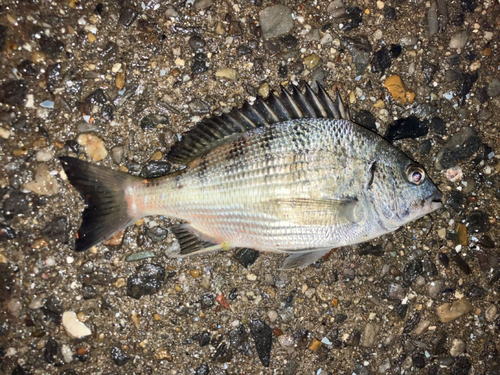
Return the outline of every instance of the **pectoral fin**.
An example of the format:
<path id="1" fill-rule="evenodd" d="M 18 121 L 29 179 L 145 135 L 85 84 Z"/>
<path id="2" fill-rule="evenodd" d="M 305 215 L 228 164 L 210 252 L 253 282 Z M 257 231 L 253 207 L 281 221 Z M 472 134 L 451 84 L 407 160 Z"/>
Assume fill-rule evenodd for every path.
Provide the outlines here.
<path id="1" fill-rule="evenodd" d="M 300 225 L 329 225 L 350 223 L 354 223 L 360 220 L 359 214 L 356 209 L 358 205 L 358 201 L 356 198 L 336 199 L 292 198 L 294 199 L 272 200 L 266 207 L 265 211 L 282 220 Z"/>
<path id="2" fill-rule="evenodd" d="M 324 249 L 318 249 L 312 250 L 307 252 L 293 253 L 287 257 L 283 265 L 279 270 L 289 270 L 297 268 L 303 268 L 313 263 L 318 260 L 323 256 L 330 252 L 333 248 L 328 248 Z"/>

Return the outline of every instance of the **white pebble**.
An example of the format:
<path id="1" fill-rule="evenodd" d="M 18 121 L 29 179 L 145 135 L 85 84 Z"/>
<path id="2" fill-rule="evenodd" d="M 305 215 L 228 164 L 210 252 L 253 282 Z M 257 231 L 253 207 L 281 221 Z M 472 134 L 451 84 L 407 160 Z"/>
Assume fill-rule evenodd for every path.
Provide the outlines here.
<path id="1" fill-rule="evenodd" d="M 15 298 L 13 298 L 8 302 L 8 306 L 7 306 L 9 311 L 14 317 L 19 318 L 21 314 L 22 305 L 19 299 Z"/>
<path id="2" fill-rule="evenodd" d="M 34 297 L 31 301 L 29 307 L 31 309 L 35 310 L 40 308 L 44 306 L 44 299 L 40 297 Z"/>
<path id="3" fill-rule="evenodd" d="M 271 322 L 273 323 L 277 320 L 278 314 L 275 310 L 269 310 L 268 312 L 268 316 Z"/>
<path id="4" fill-rule="evenodd" d="M 53 159 L 53 155 L 51 152 L 44 149 L 38 151 L 37 152 L 35 157 L 37 162 L 47 162 Z"/>
<path id="5" fill-rule="evenodd" d="M 55 264 L 55 259 L 53 257 L 49 257 L 47 258 L 46 258 L 45 262 L 46 266 L 51 267 L 53 267 Z"/>
<path id="6" fill-rule="evenodd" d="M 5 355 L 8 357 L 11 357 L 17 354 L 17 350 L 15 348 L 11 347 L 9 347 L 6 351 Z"/>
<path id="7" fill-rule="evenodd" d="M 122 66 L 122 64 L 120 63 L 115 63 L 112 68 L 113 69 L 111 69 L 113 73 L 115 73 L 119 72 Z"/>
<path id="8" fill-rule="evenodd" d="M 10 137 L 10 133 L 11 134 L 9 129 L 6 129 L 2 127 L 0 127 L 0 137 L 4 139 L 8 139 Z"/>
<path id="9" fill-rule="evenodd" d="M 68 345 L 64 344 L 61 347 L 61 353 L 65 362 L 67 363 L 71 363 L 73 359 L 73 353 L 71 349 Z"/>
<path id="10" fill-rule="evenodd" d="M 62 316 L 62 322 L 63 326 L 68 334 L 70 336 L 74 338 L 79 338 L 91 335 L 91 330 L 81 322 L 77 318 L 76 312 L 70 311 L 65 311 Z"/>
<path id="11" fill-rule="evenodd" d="M 247 275 L 247 279 L 251 281 L 253 281 L 257 280 L 257 275 L 256 275 L 252 273 L 248 274 Z"/>

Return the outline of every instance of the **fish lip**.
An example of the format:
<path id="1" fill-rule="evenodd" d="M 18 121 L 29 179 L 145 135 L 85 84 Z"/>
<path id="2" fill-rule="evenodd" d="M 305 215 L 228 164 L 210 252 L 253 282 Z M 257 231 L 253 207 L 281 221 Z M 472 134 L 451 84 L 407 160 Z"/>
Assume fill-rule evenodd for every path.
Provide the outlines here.
<path id="1" fill-rule="evenodd" d="M 442 201 L 443 195 L 439 190 L 435 190 L 432 194 L 425 199 L 425 201 L 429 203 L 433 209 L 434 210 L 436 210 L 442 207 L 443 205 Z"/>

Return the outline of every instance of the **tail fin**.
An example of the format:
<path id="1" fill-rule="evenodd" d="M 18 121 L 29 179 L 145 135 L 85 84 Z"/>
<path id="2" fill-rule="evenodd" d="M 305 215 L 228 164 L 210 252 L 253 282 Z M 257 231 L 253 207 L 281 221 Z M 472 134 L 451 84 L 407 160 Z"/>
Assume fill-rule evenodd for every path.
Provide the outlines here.
<path id="1" fill-rule="evenodd" d="M 134 182 L 137 178 L 126 173 L 101 167 L 70 157 L 60 157 L 59 159 L 70 182 L 82 195 L 86 203 L 86 207 L 83 212 L 81 226 L 78 231 L 78 235 L 75 243 L 77 251 L 84 251 L 97 244 L 109 238 L 135 221 L 140 217 L 132 217 L 128 209 L 128 204 L 125 198 L 125 188 Z"/>

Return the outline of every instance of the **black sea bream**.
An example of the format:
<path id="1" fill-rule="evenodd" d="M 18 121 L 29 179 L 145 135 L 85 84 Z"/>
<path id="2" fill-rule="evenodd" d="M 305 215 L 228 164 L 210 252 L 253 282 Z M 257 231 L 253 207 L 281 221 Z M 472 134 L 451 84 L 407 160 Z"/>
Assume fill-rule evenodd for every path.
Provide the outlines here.
<path id="1" fill-rule="evenodd" d="M 291 253 L 283 268 L 304 267 L 334 248 L 363 242 L 390 232 L 441 207 L 441 194 L 422 168 L 379 135 L 350 121 L 339 98 L 334 103 L 321 87 L 316 95 L 307 85 L 303 93 L 294 86 L 290 92 L 282 90 L 279 96 L 271 95 L 267 100 L 257 99 L 255 103 L 219 117 L 205 119 L 188 132 L 180 142 L 171 149 L 168 159 L 186 167 L 161 178 L 147 180 L 90 164 L 75 158 L 64 157 L 60 159 L 70 182 L 82 193 L 87 203 L 75 248 L 80 251 L 99 243 L 144 216 L 161 215 L 182 220 L 186 223 L 171 227 L 180 244 L 179 256 L 232 248 L 248 248 L 263 251 Z"/>

